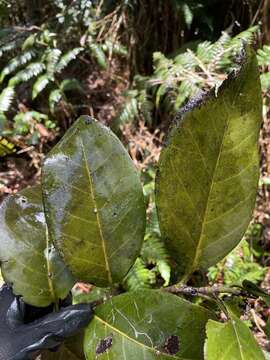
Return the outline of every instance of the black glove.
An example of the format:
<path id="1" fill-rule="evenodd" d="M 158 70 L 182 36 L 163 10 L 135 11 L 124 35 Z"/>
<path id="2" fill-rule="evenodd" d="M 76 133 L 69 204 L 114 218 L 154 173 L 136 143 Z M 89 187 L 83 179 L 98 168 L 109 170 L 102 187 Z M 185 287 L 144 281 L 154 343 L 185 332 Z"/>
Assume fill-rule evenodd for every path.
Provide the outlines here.
<path id="1" fill-rule="evenodd" d="M 89 323 L 93 315 L 91 305 L 87 304 L 81 304 L 68 306 L 61 309 L 57 312 L 51 312 L 47 315 L 41 317 L 37 319 L 44 310 L 44 309 L 35 308 L 25 304 L 20 298 L 14 296 L 10 287 L 5 284 L 0 290 L 0 360 L 24 360 L 33 358 L 43 349 L 52 349 L 60 345 L 64 339 L 75 334 Z M 32 321 L 33 314 L 35 314 L 36 320 Z M 48 307 L 45 311 L 52 311 Z M 29 313 L 30 317 L 26 314 Z"/>

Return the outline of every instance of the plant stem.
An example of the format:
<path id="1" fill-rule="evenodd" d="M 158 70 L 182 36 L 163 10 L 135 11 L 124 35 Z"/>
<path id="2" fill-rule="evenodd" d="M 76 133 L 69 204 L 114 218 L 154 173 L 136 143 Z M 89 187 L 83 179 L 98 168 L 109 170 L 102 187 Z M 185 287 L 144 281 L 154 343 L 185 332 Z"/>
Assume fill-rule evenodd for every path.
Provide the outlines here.
<path id="1" fill-rule="evenodd" d="M 205 287 L 194 287 L 183 285 L 175 284 L 177 285 L 170 286 L 163 289 L 164 291 L 169 292 L 174 294 L 178 294 L 194 296 L 201 296 L 199 295 L 206 296 L 217 296 L 217 295 L 225 293 L 235 295 L 235 296 L 244 295 L 245 292 L 242 289 L 234 287 L 229 287 L 218 285 L 209 286 Z"/>

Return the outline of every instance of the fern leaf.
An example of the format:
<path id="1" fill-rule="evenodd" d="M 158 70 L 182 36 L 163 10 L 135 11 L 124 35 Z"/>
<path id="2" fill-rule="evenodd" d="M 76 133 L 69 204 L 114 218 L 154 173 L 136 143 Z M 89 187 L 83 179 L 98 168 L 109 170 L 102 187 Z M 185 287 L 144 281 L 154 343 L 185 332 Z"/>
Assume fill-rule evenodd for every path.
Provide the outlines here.
<path id="1" fill-rule="evenodd" d="M 53 77 L 54 73 L 55 73 L 57 64 L 62 53 L 61 50 L 57 49 L 50 49 L 47 54 L 46 57 L 47 64 L 46 69 L 47 67 L 47 72 L 49 75 L 49 76 Z"/>
<path id="2" fill-rule="evenodd" d="M 129 97 L 119 113 L 118 114 L 115 119 L 112 126 L 112 130 L 117 133 L 118 133 L 120 126 L 130 122 L 137 118 L 139 114 L 138 103 L 136 98 L 132 98 L 131 100 Z"/>
<path id="3" fill-rule="evenodd" d="M 56 105 L 57 105 L 62 98 L 63 94 L 61 90 L 62 89 L 55 89 L 50 93 L 49 98 L 49 104 L 50 110 L 53 114 Z"/>
<path id="4" fill-rule="evenodd" d="M 31 60 L 36 54 L 33 50 L 28 50 L 30 51 L 25 51 L 25 52 L 19 55 L 12 59 L 2 71 L 1 74 L 0 78 L 0 82 L 2 82 L 6 76 L 10 74 L 16 70 L 19 67 L 25 64 Z"/>
<path id="5" fill-rule="evenodd" d="M 72 60 L 76 59 L 76 58 L 80 52 L 82 52 L 84 49 L 81 47 L 77 48 L 75 48 L 69 51 L 62 56 L 56 66 L 55 71 L 59 73 L 66 67 L 67 67 Z"/>
<path id="6" fill-rule="evenodd" d="M 104 44 L 103 43 L 102 48 L 106 53 L 107 51 L 110 55 L 112 54 L 121 56 L 125 57 L 128 55 L 128 51 L 126 47 L 121 44 L 121 43 L 109 40 L 106 40 Z"/>
<path id="7" fill-rule="evenodd" d="M 45 69 L 45 65 L 43 63 L 35 62 L 34 63 L 30 63 L 27 67 L 20 71 L 13 77 L 9 80 L 9 86 L 14 86 L 20 83 L 29 81 L 29 80 L 38 75 Z"/>
<path id="8" fill-rule="evenodd" d="M 155 283 L 156 279 L 155 273 L 151 270 L 147 269 L 143 261 L 139 258 L 138 258 L 124 280 L 124 287 L 129 291 L 135 291 L 139 289 L 145 288 L 149 288 Z"/>
<path id="9" fill-rule="evenodd" d="M 94 44 L 90 44 L 90 48 L 93 56 L 97 61 L 97 62 L 102 69 L 106 69 L 107 68 L 106 57 L 101 45 L 100 45 L 93 43 Z"/>
<path id="10" fill-rule="evenodd" d="M 270 46 L 268 45 L 264 45 L 262 49 L 258 49 L 257 54 L 257 58 L 259 66 L 270 66 Z"/>
<path id="11" fill-rule="evenodd" d="M 7 87 L 1 92 L 0 97 L 0 112 L 4 112 L 3 113 L 9 110 L 11 104 L 15 96 L 15 92 L 13 87 Z"/>
<path id="12" fill-rule="evenodd" d="M 4 53 L 14 50 L 15 50 L 18 45 L 18 41 L 15 40 L 10 42 L 6 44 L 5 44 L 0 47 L 0 57 L 2 57 Z"/>
<path id="13" fill-rule="evenodd" d="M 23 51 L 29 49 L 29 48 L 33 47 L 34 44 L 36 40 L 37 34 L 37 33 L 33 34 L 32 34 L 27 37 L 24 41 L 21 47 Z"/>
<path id="14" fill-rule="evenodd" d="M 45 74 L 40 76 L 39 76 L 35 82 L 33 86 L 32 93 L 32 99 L 34 99 L 46 88 L 50 81 L 50 79 L 47 74 Z"/>
<path id="15" fill-rule="evenodd" d="M 147 93 L 146 90 L 142 90 L 138 98 L 139 108 L 140 106 L 140 111 L 144 119 L 149 126 L 153 125 L 152 124 L 153 115 L 154 105 Z"/>
<path id="16" fill-rule="evenodd" d="M 157 263 L 157 269 L 164 281 L 164 282 L 163 286 L 165 287 L 169 285 L 171 276 L 171 268 L 168 262 L 164 260 L 158 260 Z"/>
<path id="17" fill-rule="evenodd" d="M 259 28 L 258 26 L 253 26 L 235 36 L 232 40 L 230 46 L 233 46 L 236 50 L 240 50 L 243 45 L 243 41 L 245 43 L 249 43 L 250 45 L 254 39 L 255 34 L 258 32 Z"/>

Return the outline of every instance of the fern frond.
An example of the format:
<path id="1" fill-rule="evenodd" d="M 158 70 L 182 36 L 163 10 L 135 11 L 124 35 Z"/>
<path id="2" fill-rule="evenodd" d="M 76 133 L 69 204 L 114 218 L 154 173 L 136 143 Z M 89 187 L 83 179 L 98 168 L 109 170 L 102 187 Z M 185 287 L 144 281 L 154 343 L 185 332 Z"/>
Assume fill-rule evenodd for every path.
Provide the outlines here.
<path id="1" fill-rule="evenodd" d="M 268 45 L 264 45 L 262 49 L 258 49 L 257 54 L 258 65 L 264 67 L 270 67 L 270 46 Z"/>
<path id="2" fill-rule="evenodd" d="M 89 45 L 91 52 L 93 56 L 97 61 L 97 62 L 102 69 L 106 69 L 107 68 L 106 57 L 101 45 L 94 43 L 93 43 Z"/>
<path id="3" fill-rule="evenodd" d="M 50 110 L 53 114 L 56 105 L 57 105 L 62 98 L 63 94 L 61 90 L 62 89 L 55 89 L 50 93 L 49 98 L 49 104 Z"/>
<path id="4" fill-rule="evenodd" d="M 1 72 L 0 81 L 1 82 L 3 81 L 5 77 L 13 72 L 19 67 L 27 63 L 33 58 L 36 56 L 36 52 L 32 51 L 34 50 L 28 50 L 30 51 L 26 51 L 12 59 L 5 67 Z"/>
<path id="5" fill-rule="evenodd" d="M 35 82 L 33 86 L 32 93 L 32 99 L 34 99 L 46 88 L 50 81 L 50 79 L 47 74 L 45 74 L 40 76 L 39 76 Z"/>
<path id="6" fill-rule="evenodd" d="M 139 289 L 145 288 L 149 288 L 152 286 L 151 285 L 155 284 L 156 278 L 155 274 L 152 270 L 147 269 L 142 259 L 138 258 L 124 280 L 124 287 L 129 291 L 135 291 Z"/>
<path id="7" fill-rule="evenodd" d="M 18 41 L 14 40 L 15 41 L 12 41 L 8 43 L 1 46 L 0 47 L 0 57 L 4 56 L 3 55 L 3 54 L 16 49 L 19 44 Z"/>
<path id="8" fill-rule="evenodd" d="M 132 98 L 128 98 L 126 102 L 119 113 L 115 119 L 113 124 L 112 127 L 113 131 L 118 132 L 121 125 L 123 125 L 132 121 L 138 117 L 139 115 L 138 103 L 136 98 Z"/>
<path id="9" fill-rule="evenodd" d="M 158 261 L 167 261 L 168 259 L 168 254 L 162 241 L 160 237 L 155 234 L 151 233 L 153 234 L 147 234 L 144 241 L 141 253 L 141 256 L 144 261 L 151 264 L 156 265 Z"/>
<path id="10" fill-rule="evenodd" d="M 15 92 L 13 87 L 7 87 L 1 92 L 0 97 L 0 112 L 4 112 L 3 113 L 9 110 L 11 104 L 15 96 Z"/>
<path id="11" fill-rule="evenodd" d="M 63 69 L 67 67 L 72 60 L 76 59 L 76 58 L 81 51 L 85 50 L 81 47 L 77 47 L 79 48 L 75 48 L 65 53 L 60 59 L 56 66 L 55 71 L 58 73 L 60 73 Z"/>
<path id="12" fill-rule="evenodd" d="M 108 52 L 110 55 L 113 54 L 125 57 L 128 55 L 128 51 L 127 48 L 120 43 L 109 40 L 105 40 L 105 42 L 102 46 L 103 51 Z"/>
<path id="13" fill-rule="evenodd" d="M 232 40 L 230 44 L 236 51 L 242 49 L 240 48 L 244 45 L 242 44 L 245 43 L 251 44 L 253 41 L 255 36 L 259 29 L 259 27 L 257 26 L 253 26 L 235 36 Z"/>
<path id="14" fill-rule="evenodd" d="M 57 49 L 50 49 L 46 55 L 46 60 L 47 64 L 46 66 L 47 72 L 50 77 L 53 77 L 54 73 L 55 73 L 57 64 L 62 53 L 61 50 Z"/>
<path id="15" fill-rule="evenodd" d="M 154 105 L 150 97 L 147 93 L 146 90 L 142 90 L 139 95 L 138 100 L 140 111 L 144 119 L 149 126 L 153 125 L 152 124 L 153 116 Z"/>
<path id="16" fill-rule="evenodd" d="M 13 77 L 9 80 L 9 86 L 14 86 L 20 83 L 29 81 L 29 80 L 38 75 L 45 69 L 45 65 L 43 63 L 37 62 L 33 62 L 35 63 L 30 63 L 27 67 L 20 71 Z"/>

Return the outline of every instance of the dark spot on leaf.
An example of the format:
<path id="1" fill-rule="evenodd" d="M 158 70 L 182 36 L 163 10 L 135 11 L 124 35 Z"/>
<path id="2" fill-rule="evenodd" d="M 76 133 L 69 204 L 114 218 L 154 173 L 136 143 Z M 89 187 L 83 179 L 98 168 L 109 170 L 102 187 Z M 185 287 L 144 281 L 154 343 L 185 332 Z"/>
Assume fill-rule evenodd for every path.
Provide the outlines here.
<path id="1" fill-rule="evenodd" d="M 94 119 L 90 117 L 86 117 L 88 118 L 85 118 L 85 124 L 88 125 L 92 123 Z"/>
<path id="2" fill-rule="evenodd" d="M 159 349 L 164 353 L 166 353 L 171 355 L 175 355 L 179 352 L 180 348 L 179 337 L 176 335 L 172 335 L 166 339 L 165 344 Z"/>
<path id="3" fill-rule="evenodd" d="M 101 340 L 100 341 L 97 345 L 96 348 L 96 355 L 100 355 L 107 351 L 112 345 L 113 339 L 112 340 L 112 335 L 109 335 L 109 336 Z"/>
<path id="4" fill-rule="evenodd" d="M 27 199 L 24 197 L 22 195 L 20 199 L 22 203 L 26 203 Z"/>

